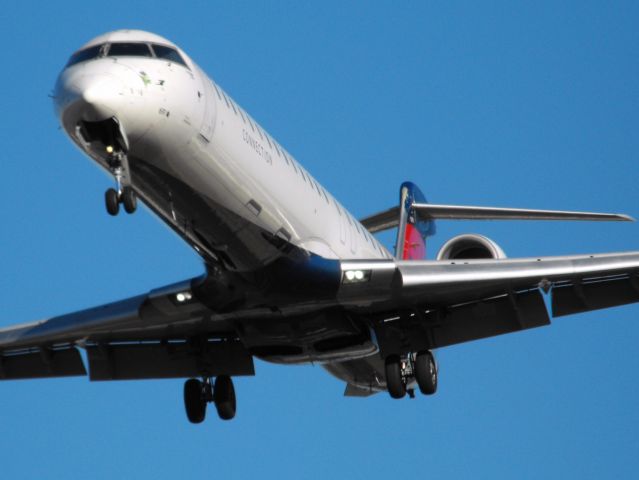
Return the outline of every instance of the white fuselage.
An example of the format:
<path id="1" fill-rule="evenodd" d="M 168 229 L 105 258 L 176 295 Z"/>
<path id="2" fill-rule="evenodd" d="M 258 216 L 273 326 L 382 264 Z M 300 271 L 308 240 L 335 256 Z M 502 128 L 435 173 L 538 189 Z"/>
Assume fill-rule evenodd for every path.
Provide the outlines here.
<path id="1" fill-rule="evenodd" d="M 256 233 L 242 226 L 249 224 L 308 252 L 328 259 L 391 258 L 391 254 L 284 149 L 178 48 L 160 37 L 139 31 L 119 31 L 96 38 L 82 48 L 113 42 L 145 42 L 173 46 L 184 58 L 185 66 L 161 59 L 135 56 L 103 56 L 71 65 L 61 73 L 55 92 L 56 106 L 65 130 L 72 140 L 103 167 L 108 168 L 103 144 L 88 141 L 79 133 L 78 122 L 116 118 L 126 138 L 131 166 L 130 183 L 142 199 L 175 230 L 182 235 L 201 253 L 209 250 L 212 257 L 223 251 L 234 251 L 233 266 L 239 270 L 249 270 L 257 264 L 267 264 L 278 256 L 270 247 L 266 249 Z M 212 224 L 213 217 L 224 224 L 229 233 L 205 242 L 198 230 Z M 243 262 L 241 250 L 233 250 L 236 241 L 251 253 L 251 261 Z M 189 206 L 189 195 L 197 197 L 201 207 Z M 218 218 L 216 212 L 228 212 Z"/>

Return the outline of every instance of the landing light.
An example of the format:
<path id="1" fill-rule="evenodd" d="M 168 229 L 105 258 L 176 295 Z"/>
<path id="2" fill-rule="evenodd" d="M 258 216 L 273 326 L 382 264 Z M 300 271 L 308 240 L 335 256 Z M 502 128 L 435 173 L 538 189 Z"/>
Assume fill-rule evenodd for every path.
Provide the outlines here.
<path id="1" fill-rule="evenodd" d="M 370 280 L 371 270 L 345 270 L 343 277 L 343 283 L 348 284 L 357 283 L 361 283 L 366 282 Z"/>
<path id="2" fill-rule="evenodd" d="M 190 292 L 181 292 L 176 294 L 176 300 L 181 303 L 188 301 L 192 299 L 192 296 Z"/>
<path id="3" fill-rule="evenodd" d="M 108 154 L 112 154 L 114 150 L 113 146 L 110 145 L 106 147 L 106 151 Z"/>

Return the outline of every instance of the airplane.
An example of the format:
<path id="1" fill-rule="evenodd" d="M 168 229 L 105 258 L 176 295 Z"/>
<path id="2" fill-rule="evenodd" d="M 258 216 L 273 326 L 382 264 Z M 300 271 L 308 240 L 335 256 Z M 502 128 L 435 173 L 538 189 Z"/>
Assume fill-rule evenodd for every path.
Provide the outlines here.
<path id="1" fill-rule="evenodd" d="M 65 134 L 115 182 L 104 194 L 107 214 L 135 213 L 139 201 L 193 248 L 202 260 L 206 271 L 200 276 L 155 289 L 147 293 L 86 310 L 0 329 L 0 378 L 6 380 L 88 375 L 91 381 L 135 379 L 184 378 L 184 405 L 189 422 L 201 423 L 211 402 L 222 420 L 232 420 L 237 410 L 233 376 L 254 375 L 254 358 L 283 365 L 316 363 L 345 383 L 345 396 L 363 397 L 386 391 L 394 399 L 437 392 L 438 366 L 433 352 L 442 347 L 551 324 L 544 297 L 548 295 L 553 318 L 639 301 L 639 252 L 510 259 L 494 240 L 472 233 L 448 239 L 432 260 L 426 259 L 426 241 L 435 234 L 437 220 L 550 220 L 633 221 L 630 216 L 618 214 L 430 204 L 415 183 L 402 183 L 398 204 L 358 221 L 178 46 L 159 35 L 139 30 L 118 30 L 98 36 L 73 53 L 57 79 L 53 95 L 55 109 Z M 373 234 L 397 228 L 396 250 L 391 253 Z"/>

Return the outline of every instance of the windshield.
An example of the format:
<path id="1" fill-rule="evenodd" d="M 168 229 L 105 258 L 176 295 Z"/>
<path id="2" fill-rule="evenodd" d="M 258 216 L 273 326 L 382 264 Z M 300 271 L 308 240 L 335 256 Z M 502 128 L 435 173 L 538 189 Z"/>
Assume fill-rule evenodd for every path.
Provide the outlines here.
<path id="1" fill-rule="evenodd" d="M 166 46 L 159 45 L 153 44 L 152 48 L 157 58 L 165 60 L 182 65 L 186 67 L 186 64 L 183 59 L 177 51 L 173 48 Z"/>
<path id="2" fill-rule="evenodd" d="M 172 63 L 178 64 L 188 68 L 186 63 L 178 51 L 172 47 L 156 44 L 150 45 L 146 43 L 112 43 L 92 46 L 78 51 L 72 55 L 67 63 L 66 68 L 78 63 L 106 56 L 111 57 L 140 57 L 155 58 Z"/>
<path id="3" fill-rule="evenodd" d="M 100 56 L 102 49 L 104 45 L 97 45 L 79 51 L 73 54 L 70 58 L 66 66 L 68 67 L 84 61 L 94 59 Z"/>
<path id="4" fill-rule="evenodd" d="M 111 43 L 107 55 L 108 56 L 131 56 L 152 57 L 152 53 L 148 45 L 144 43 Z"/>

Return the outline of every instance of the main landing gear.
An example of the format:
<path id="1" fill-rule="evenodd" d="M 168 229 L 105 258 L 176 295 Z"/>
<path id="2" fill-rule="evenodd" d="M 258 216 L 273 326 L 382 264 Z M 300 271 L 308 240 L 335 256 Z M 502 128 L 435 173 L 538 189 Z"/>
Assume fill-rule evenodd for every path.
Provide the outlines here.
<path id="1" fill-rule="evenodd" d="M 223 420 L 231 420 L 236 415 L 236 398 L 233 384 L 231 378 L 226 375 L 220 375 L 216 379 L 213 386 L 211 377 L 205 377 L 203 381 L 196 379 L 190 379 L 185 382 L 184 387 L 184 400 L 187 417 L 191 423 L 198 424 L 205 420 L 207 404 L 212 402 L 214 403 L 219 417 Z"/>
<path id="2" fill-rule="evenodd" d="M 128 172 L 128 159 L 125 153 L 121 152 L 113 152 L 108 159 L 109 168 L 116 180 L 117 189 L 109 188 L 105 193 L 105 203 L 107 212 L 112 216 L 116 216 L 119 212 L 120 204 L 124 205 L 124 210 L 129 214 L 135 213 L 137 206 L 137 198 L 135 193 L 130 184 Z"/>
<path id="3" fill-rule="evenodd" d="M 414 395 L 413 389 L 406 389 L 414 378 L 422 394 L 431 395 L 435 393 L 437 389 L 437 367 L 433 356 L 430 351 L 424 351 L 416 354 L 409 354 L 405 359 L 401 359 L 398 355 L 390 355 L 385 360 L 385 372 L 387 388 L 391 397 L 397 399 L 403 398 L 408 392 L 412 399 Z"/>

